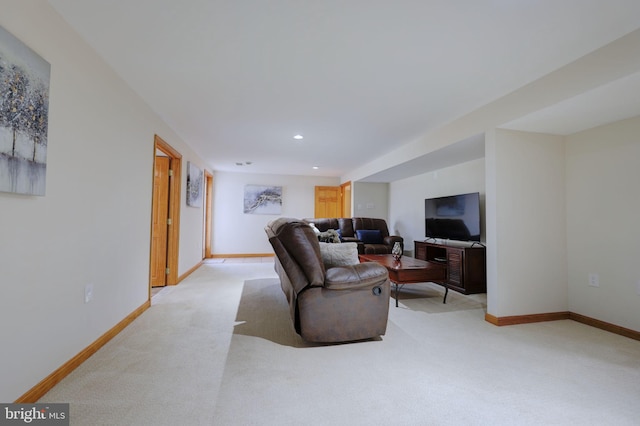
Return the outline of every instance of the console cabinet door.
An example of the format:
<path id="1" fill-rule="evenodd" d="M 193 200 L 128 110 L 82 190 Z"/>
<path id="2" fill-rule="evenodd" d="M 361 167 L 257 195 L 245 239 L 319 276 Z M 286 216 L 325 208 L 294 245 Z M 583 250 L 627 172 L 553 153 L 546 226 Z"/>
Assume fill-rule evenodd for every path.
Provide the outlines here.
<path id="1" fill-rule="evenodd" d="M 448 280 L 448 284 L 459 287 L 464 287 L 463 282 L 464 284 L 462 273 L 463 273 L 462 268 L 463 263 L 464 251 L 448 248 L 447 251 L 447 260 Z"/>

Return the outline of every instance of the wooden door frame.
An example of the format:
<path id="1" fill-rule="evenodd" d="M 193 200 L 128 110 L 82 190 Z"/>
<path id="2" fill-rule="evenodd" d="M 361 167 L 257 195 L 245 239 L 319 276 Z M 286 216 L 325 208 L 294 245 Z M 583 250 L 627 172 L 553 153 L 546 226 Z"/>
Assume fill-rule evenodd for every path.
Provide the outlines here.
<path id="1" fill-rule="evenodd" d="M 178 266 L 179 244 L 180 218 L 180 194 L 182 175 L 181 171 L 182 167 L 182 155 L 157 135 L 154 135 L 153 168 L 155 172 L 155 157 L 158 150 L 164 153 L 170 160 L 169 195 L 169 219 L 171 219 L 171 224 L 168 228 L 167 241 L 167 267 L 170 271 L 167 275 L 166 285 L 176 285 L 178 282 Z M 151 291 L 151 260 L 153 255 L 151 247 L 150 254 L 149 291 Z M 152 195 L 152 213 L 153 211 L 153 206 L 156 201 Z M 150 235 L 151 245 L 153 248 L 152 239 L 152 235 Z M 152 219 L 151 226 L 153 226 Z"/>
<path id="2" fill-rule="evenodd" d="M 212 231 L 212 207 L 213 185 L 213 174 L 205 170 L 204 174 L 205 178 L 205 204 L 204 221 L 204 246 L 203 259 L 212 257 L 211 249 L 212 237 L 211 233 Z"/>
<path id="3" fill-rule="evenodd" d="M 352 208 L 351 203 L 352 205 L 352 198 L 351 194 L 352 192 L 352 188 L 351 181 L 347 181 L 340 185 L 341 191 L 341 217 L 351 217 Z M 350 200 L 346 200 L 346 190 L 348 186 L 350 192 L 349 195 L 349 199 Z M 349 207 L 349 212 L 345 211 L 345 205 L 348 201 Z"/>

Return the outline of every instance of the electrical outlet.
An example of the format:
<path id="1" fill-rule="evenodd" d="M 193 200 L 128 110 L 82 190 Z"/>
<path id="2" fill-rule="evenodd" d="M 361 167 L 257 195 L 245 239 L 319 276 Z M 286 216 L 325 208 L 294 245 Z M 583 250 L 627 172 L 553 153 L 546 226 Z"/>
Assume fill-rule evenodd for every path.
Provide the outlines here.
<path id="1" fill-rule="evenodd" d="M 636 284 L 636 292 L 639 296 L 640 294 L 640 280 L 638 280 Z"/>
<path id="2" fill-rule="evenodd" d="M 589 273 L 588 280 L 589 286 L 595 287 L 599 287 L 599 275 L 595 273 Z"/>
<path id="3" fill-rule="evenodd" d="M 89 303 L 92 300 L 93 296 L 93 284 L 90 283 L 85 286 L 85 300 L 84 298 L 85 303 Z"/>

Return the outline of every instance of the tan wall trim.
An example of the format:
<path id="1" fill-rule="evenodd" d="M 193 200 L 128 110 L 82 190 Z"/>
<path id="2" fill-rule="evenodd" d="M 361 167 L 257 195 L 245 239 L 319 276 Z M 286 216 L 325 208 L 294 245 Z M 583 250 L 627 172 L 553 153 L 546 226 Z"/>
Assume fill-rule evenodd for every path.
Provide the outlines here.
<path id="1" fill-rule="evenodd" d="M 640 340 L 640 332 L 581 315 L 571 312 L 559 312 L 552 313 L 525 315 L 518 316 L 498 317 L 485 313 L 485 319 L 486 321 L 497 326 L 504 326 L 539 322 L 560 320 L 569 319 L 616 334 L 636 340 Z"/>
<path id="2" fill-rule="evenodd" d="M 570 313 L 570 319 L 591 326 L 636 340 L 640 340 L 640 332 L 619 326 L 595 319 L 578 314 L 574 313 Z"/>
<path id="3" fill-rule="evenodd" d="M 210 258 L 241 258 L 245 257 L 249 258 L 254 257 L 273 257 L 276 255 L 273 253 L 255 253 L 251 254 L 211 254 Z"/>
<path id="4" fill-rule="evenodd" d="M 485 318 L 486 321 L 498 326 L 502 326 L 550 321 L 561 320 L 570 318 L 570 312 L 557 312 L 555 313 L 550 313 L 536 314 L 501 317 L 496 317 L 490 314 L 486 313 Z"/>
<path id="5" fill-rule="evenodd" d="M 150 300 L 146 302 L 135 310 L 116 325 L 101 336 L 95 341 L 72 358 L 15 401 L 15 403 L 34 403 L 38 400 L 50 390 L 58 383 L 114 337 L 147 309 L 151 306 Z"/>
<path id="6" fill-rule="evenodd" d="M 498 319 L 499 318 L 495 316 L 487 313 L 485 313 L 485 321 L 497 326 L 500 326 Z"/>
<path id="7" fill-rule="evenodd" d="M 177 284 L 186 278 L 192 273 L 200 267 L 203 263 L 203 261 L 200 261 L 186 272 L 183 274 L 179 276 Z"/>
<path id="8" fill-rule="evenodd" d="M 40 382 L 15 401 L 15 403 L 34 403 L 91 356 L 120 332 L 151 306 L 151 302 L 147 301 L 95 341 Z M 485 313 L 485 320 L 497 326 L 501 326 L 569 319 L 591 326 L 636 340 L 640 340 L 640 332 L 574 313 L 570 312 L 551 313 L 503 317 L 496 317 L 490 314 Z M 203 262 L 200 262 L 180 277 L 181 281 L 201 266 Z M 253 257 L 248 255 L 239 255 L 236 257 Z M 233 257 L 227 255 L 223 257 Z"/>

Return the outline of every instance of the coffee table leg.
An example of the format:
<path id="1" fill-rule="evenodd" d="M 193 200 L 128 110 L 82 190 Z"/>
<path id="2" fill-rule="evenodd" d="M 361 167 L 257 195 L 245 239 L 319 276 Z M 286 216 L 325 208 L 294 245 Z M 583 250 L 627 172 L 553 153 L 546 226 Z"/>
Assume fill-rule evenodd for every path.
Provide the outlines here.
<path id="1" fill-rule="evenodd" d="M 391 282 L 394 284 L 395 290 L 395 306 L 398 307 L 398 295 L 399 289 L 400 289 L 405 285 L 403 284 L 399 284 L 395 282 Z"/>
<path id="2" fill-rule="evenodd" d="M 403 287 L 405 285 L 403 284 L 399 285 L 398 283 L 392 281 L 393 284 L 395 289 L 394 291 L 395 293 L 395 306 L 398 307 L 398 295 L 399 289 Z M 446 304 L 446 300 L 448 295 L 449 287 L 448 289 L 448 285 L 446 282 L 442 282 L 444 283 L 440 283 L 445 287 L 445 294 L 443 300 L 443 304 Z"/>
<path id="3" fill-rule="evenodd" d="M 398 307 L 398 284 L 394 282 L 395 292 L 395 306 Z"/>

